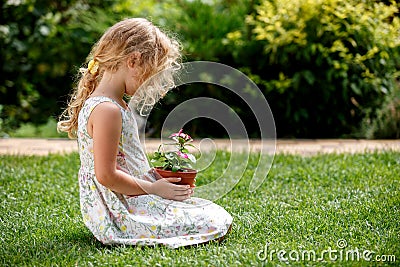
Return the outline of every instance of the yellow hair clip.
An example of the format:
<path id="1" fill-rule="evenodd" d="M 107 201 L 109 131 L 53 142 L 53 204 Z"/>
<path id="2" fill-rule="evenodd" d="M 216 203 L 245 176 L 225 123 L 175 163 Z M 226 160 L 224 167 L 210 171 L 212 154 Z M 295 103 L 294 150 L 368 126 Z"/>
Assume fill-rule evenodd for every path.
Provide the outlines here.
<path id="1" fill-rule="evenodd" d="M 95 60 L 91 59 L 93 60 L 90 60 L 88 64 L 88 68 L 89 72 L 93 75 L 93 74 L 97 73 L 99 67 L 99 63 Z"/>

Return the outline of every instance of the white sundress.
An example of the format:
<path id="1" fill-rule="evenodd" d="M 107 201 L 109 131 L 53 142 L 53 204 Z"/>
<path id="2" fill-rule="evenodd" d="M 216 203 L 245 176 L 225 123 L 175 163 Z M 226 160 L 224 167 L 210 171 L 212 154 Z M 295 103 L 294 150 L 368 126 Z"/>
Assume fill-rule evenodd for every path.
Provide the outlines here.
<path id="1" fill-rule="evenodd" d="M 138 179 L 146 179 L 154 182 L 155 178 L 148 174 L 150 167 L 148 161 L 140 143 L 136 122 L 130 110 L 122 108 L 116 101 L 106 97 L 99 96 L 88 98 L 80 112 L 78 120 L 78 142 L 81 165 L 79 172 L 80 204 L 84 223 L 99 241 L 105 244 L 150 245 L 162 244 L 172 248 L 202 243 L 223 237 L 228 232 L 233 220 L 230 214 L 223 208 L 207 200 L 193 197 L 183 202 L 168 200 L 155 195 L 144 195 L 131 197 L 114 192 L 100 184 L 97 180 L 94 172 L 93 141 L 87 131 L 87 122 L 92 110 L 99 104 L 105 102 L 111 102 L 119 106 L 122 116 L 122 129 L 117 158 L 117 163 L 121 169 Z"/>

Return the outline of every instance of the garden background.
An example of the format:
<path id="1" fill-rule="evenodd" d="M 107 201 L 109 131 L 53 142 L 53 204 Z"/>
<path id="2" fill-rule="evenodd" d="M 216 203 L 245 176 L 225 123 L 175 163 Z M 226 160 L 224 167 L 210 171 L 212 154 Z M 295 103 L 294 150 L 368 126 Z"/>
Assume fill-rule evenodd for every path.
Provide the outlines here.
<path id="1" fill-rule="evenodd" d="M 59 136 L 55 129 L 56 119 L 66 105 L 78 68 L 87 62 L 86 57 L 91 47 L 107 27 L 126 17 L 146 17 L 162 28 L 177 36 L 183 46 L 184 61 L 205 60 L 219 62 L 238 69 L 250 77 L 261 89 L 270 105 L 275 119 L 278 138 L 400 138 L 400 91 L 398 82 L 400 61 L 399 16 L 398 4 L 394 1 L 350 0 L 305 0 L 301 1 L 275 0 L 225 0 L 191 1 L 187 0 L 145 1 L 120 0 L 112 1 L 84 0 L 61 1 L 9 0 L 2 4 L 0 23 L 1 66 L 0 83 L 0 136 L 23 136 L 50 137 Z M 258 137 L 259 133 L 249 108 L 238 97 L 212 85 L 199 84 L 178 88 L 170 93 L 153 109 L 147 125 L 150 136 L 158 136 L 163 120 L 176 105 L 190 98 L 204 96 L 218 99 L 232 107 L 245 123 L 250 137 Z M 211 136 L 205 129 L 213 127 L 212 137 L 227 137 L 224 129 L 211 120 L 197 119 L 189 123 L 194 136 Z"/>
<path id="2" fill-rule="evenodd" d="M 278 138 L 400 138 L 400 72 L 399 5 L 394 1 L 348 0 L 151 0 L 75 0 L 65 1 L 6 0 L 1 2 L 0 31 L 0 137 L 66 137 L 56 132 L 56 120 L 65 106 L 79 68 L 86 64 L 88 51 L 106 28 L 125 17 L 146 17 L 162 28 L 177 36 L 183 47 L 184 61 L 206 60 L 219 62 L 241 70 L 257 84 L 267 99 L 274 115 Z M 233 189 L 216 201 L 235 217 L 232 231 L 222 244 L 213 242 L 207 245 L 173 250 L 161 247 L 102 246 L 84 225 L 79 207 L 79 189 L 76 176 L 79 170 L 79 153 L 38 153 L 43 142 L 69 142 L 77 148 L 75 140 L 2 138 L 0 148 L 7 147 L 6 143 L 29 140 L 37 145 L 31 150 L 23 141 L 19 152 L 0 156 L 0 266 L 244 266 L 309 265 L 332 266 L 398 265 L 400 253 L 399 239 L 400 225 L 400 163 L 399 140 L 388 140 L 395 146 L 347 153 L 329 142 L 321 153 L 310 153 L 302 146 L 299 155 L 293 155 L 284 150 L 278 151 L 267 177 L 256 191 L 250 193 L 249 186 L 260 159 L 259 153 L 235 154 L 246 166 L 243 176 Z M 194 97 L 202 96 L 215 98 L 232 107 L 243 120 L 251 137 L 258 137 L 259 133 L 249 108 L 236 96 L 219 87 L 207 84 L 195 84 L 180 87 L 168 94 L 152 111 L 147 124 L 149 137 L 158 137 L 163 120 L 176 105 Z M 211 165 L 199 174 L 196 184 L 201 186 L 223 176 L 232 153 L 220 149 Z M 207 119 L 196 119 L 190 122 L 190 133 L 197 137 L 225 137 L 224 128 Z M 289 251 L 315 251 L 318 258 L 298 259 Z M 346 257 L 350 250 L 351 258 L 333 258 L 323 253 L 331 249 L 339 251 Z M 284 250 L 293 258 L 277 258 L 278 250 Z M 371 258 L 359 258 L 354 252 L 371 252 Z M 289 142 L 292 151 L 295 140 L 277 140 Z M 340 139 L 341 144 L 357 141 Z M 275 249 L 274 259 L 266 256 Z M 311 150 L 315 152 L 317 144 L 311 144 Z"/>

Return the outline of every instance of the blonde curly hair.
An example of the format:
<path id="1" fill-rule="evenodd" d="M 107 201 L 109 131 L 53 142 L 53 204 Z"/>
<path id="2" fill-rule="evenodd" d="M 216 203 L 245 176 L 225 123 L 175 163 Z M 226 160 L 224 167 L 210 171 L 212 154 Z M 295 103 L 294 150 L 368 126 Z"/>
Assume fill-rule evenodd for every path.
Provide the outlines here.
<path id="1" fill-rule="evenodd" d="M 81 109 L 87 99 L 93 92 L 101 80 L 105 71 L 115 72 L 132 53 L 141 53 L 139 64 L 143 70 L 142 78 L 143 76 L 142 85 L 132 97 L 130 103 L 142 114 L 147 111 L 175 85 L 174 80 L 174 75 L 176 71 L 180 69 L 181 57 L 179 43 L 174 39 L 169 37 L 149 21 L 143 18 L 130 18 L 119 22 L 113 26 L 109 28 L 92 48 L 85 65 L 92 60 L 92 66 L 94 61 L 96 65 L 95 72 L 90 68 L 80 68 L 77 79 L 78 81 L 71 96 L 68 106 L 61 116 L 57 126 L 59 131 L 67 132 L 70 138 L 75 138 L 78 125 L 78 116 Z"/>

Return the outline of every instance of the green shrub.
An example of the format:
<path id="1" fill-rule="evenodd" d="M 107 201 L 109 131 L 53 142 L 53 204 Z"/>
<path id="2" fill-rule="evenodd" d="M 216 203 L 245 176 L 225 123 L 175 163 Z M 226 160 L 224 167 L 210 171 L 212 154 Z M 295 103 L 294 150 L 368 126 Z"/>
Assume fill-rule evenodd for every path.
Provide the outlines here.
<path id="1" fill-rule="evenodd" d="M 198 0 L 190 1 L 177 1 L 168 0 L 160 2 L 152 6 L 151 17 L 155 24 L 160 25 L 166 29 L 175 32 L 182 45 L 183 49 L 184 61 L 210 61 L 219 62 L 235 67 L 235 63 L 232 52 L 227 47 L 227 34 L 243 27 L 245 17 L 251 6 L 251 1 L 231 0 L 225 0 L 203 1 Z M 225 88 L 220 88 L 211 84 L 200 83 L 181 87 L 168 93 L 159 106 L 155 107 L 149 118 L 149 125 L 155 130 L 153 135 L 158 136 L 164 120 L 171 110 L 181 103 L 189 99 L 200 97 L 210 97 L 219 100 L 233 108 L 243 119 L 246 125 L 255 128 L 255 123 L 250 122 L 246 117 L 249 112 L 246 105 L 240 102 L 240 98 Z M 225 129 L 215 122 L 209 119 L 197 118 L 189 123 L 188 127 L 192 129 L 190 133 L 199 136 L 204 136 L 225 137 L 226 133 Z M 213 129 L 212 134 L 208 129 Z M 161 12 L 160 16 L 157 12 Z"/>
<path id="2" fill-rule="evenodd" d="M 79 0 L 67 1 L 49 1 L 27 0 L 25 1 L 6 1 L 2 4 L 0 28 L 0 44 L 2 48 L 0 59 L 3 63 L 0 69 L 0 104 L 4 106 L 0 117 L 5 121 L 3 127 L 10 129 L 16 129 L 22 123 L 30 122 L 36 125 L 45 123 L 48 118 L 59 114 L 71 89 L 75 72 L 87 55 L 90 48 L 98 36 L 98 32 L 84 27 L 85 26 L 79 23 L 81 18 L 91 13 L 90 8 L 106 8 L 111 5 L 110 1 L 99 1 L 95 0 L 83 1 Z"/>
<path id="3" fill-rule="evenodd" d="M 125 17 L 145 17 L 165 29 L 176 33 L 183 45 L 184 61 L 202 60 L 217 61 L 242 70 L 262 89 L 273 111 L 279 137 L 336 137 L 353 135 L 360 132 L 360 122 L 378 118 L 378 110 L 384 110 L 383 103 L 394 90 L 399 68 L 400 48 L 398 34 L 400 30 L 397 3 L 388 1 L 380 2 L 369 0 L 265 0 L 261 1 L 219 0 L 204 1 L 198 0 L 135 1 L 131 0 L 105 1 L 90 0 L 58 1 L 27 0 L 23 1 L 8 1 L 2 7 L 2 20 L 0 27 L 0 44 L 3 48 L 0 58 L 3 63 L 0 75 L 0 104 L 3 108 L 0 113 L 0 131 L 2 135 L 18 128 L 21 123 L 45 124 L 48 118 L 57 116 L 64 107 L 73 82 L 73 77 L 87 55 L 91 46 L 108 26 Z M 213 97 L 231 106 L 244 121 L 250 136 L 257 136 L 255 124 L 245 104 L 226 90 L 210 85 L 199 84 L 181 88 L 168 94 L 162 103 L 162 108 L 155 107 L 148 121 L 157 135 L 168 112 L 181 102 L 197 96 Z M 194 134 L 211 136 L 207 129 L 213 128 L 204 121 L 191 121 Z M 223 135 L 224 129 L 212 131 L 215 137 Z"/>
<path id="4" fill-rule="evenodd" d="M 361 133 L 360 137 L 365 137 L 370 139 L 387 138 L 391 138 L 400 139 L 400 85 L 395 90 L 386 97 L 381 107 L 376 110 L 375 113 L 369 114 L 365 117 L 362 124 Z"/>
<path id="5" fill-rule="evenodd" d="M 394 1 L 391 5 L 355 0 L 348 1 L 334 0 L 271 0 L 262 2 L 246 20 L 247 28 L 228 34 L 232 50 L 237 50 L 235 59 L 243 68 L 264 90 L 275 117 L 279 136 L 314 137 L 335 137 L 356 132 L 361 121 L 368 111 L 373 111 L 381 106 L 383 99 L 395 89 L 395 79 L 398 75 L 400 41 L 397 37 L 400 29 L 399 17 L 394 16 L 398 10 Z"/>
<path id="6" fill-rule="evenodd" d="M 183 44 L 185 60 L 207 60 L 232 62 L 232 57 L 222 44 L 226 34 L 240 27 L 243 23 L 247 8 L 241 1 L 176 1 L 172 0 L 160 1 L 155 0 L 143 1 L 122 0 L 114 1 L 83 1 L 79 0 L 69 1 L 43 1 L 30 0 L 26 1 L 9 1 L 3 7 L 4 25 L 0 25 L 0 44 L 6 48 L 1 55 L 2 62 L 8 62 L 0 72 L 0 104 L 4 107 L 0 117 L 3 121 L 3 126 L 9 133 L 24 124 L 16 133 L 18 135 L 46 122 L 47 118 L 59 115 L 64 107 L 73 84 L 73 77 L 89 52 L 90 48 L 107 27 L 126 17 L 146 17 L 165 30 L 176 33 Z M 151 125 L 159 131 L 162 124 L 159 123 L 179 101 L 201 94 L 207 94 L 211 89 L 200 86 L 195 91 L 169 95 L 165 102 L 162 110 L 155 110 Z"/>
<path id="7" fill-rule="evenodd" d="M 45 124 L 37 125 L 36 125 L 32 123 L 23 123 L 14 131 L 9 135 L 12 137 L 19 137 L 28 138 L 26 137 L 35 138 L 67 138 L 67 134 L 65 133 L 58 133 L 57 130 L 57 121 L 53 118 L 49 118 L 47 122 Z"/>

